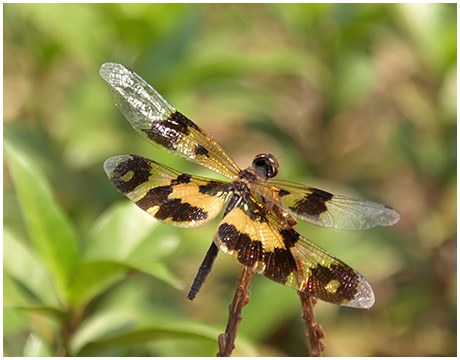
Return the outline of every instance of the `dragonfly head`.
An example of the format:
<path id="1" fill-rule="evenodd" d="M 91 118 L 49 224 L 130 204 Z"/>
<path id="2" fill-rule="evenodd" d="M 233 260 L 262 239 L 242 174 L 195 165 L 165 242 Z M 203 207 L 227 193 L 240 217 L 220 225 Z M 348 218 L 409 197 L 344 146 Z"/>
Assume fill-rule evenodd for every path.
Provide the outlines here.
<path id="1" fill-rule="evenodd" d="M 256 173 L 260 178 L 267 179 L 275 177 L 278 174 L 279 164 L 278 160 L 271 154 L 266 154 L 262 153 L 257 155 L 256 155 L 253 161 L 251 166 L 252 170 L 256 172 Z"/>

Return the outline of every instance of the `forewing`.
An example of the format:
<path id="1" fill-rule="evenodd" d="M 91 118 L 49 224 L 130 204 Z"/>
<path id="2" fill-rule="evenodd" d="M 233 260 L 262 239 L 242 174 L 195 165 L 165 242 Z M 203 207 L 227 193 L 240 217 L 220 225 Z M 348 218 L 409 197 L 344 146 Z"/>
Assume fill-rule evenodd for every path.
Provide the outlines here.
<path id="1" fill-rule="evenodd" d="M 336 195 L 322 190 L 307 186 L 284 181 L 268 180 L 263 185 L 255 186 L 254 190 L 260 192 L 265 192 L 270 191 L 270 197 L 274 197 L 279 204 L 283 207 L 292 215 L 314 224 L 325 227 L 331 227 L 339 229 L 349 229 L 360 230 L 372 228 L 376 226 L 388 226 L 396 224 L 400 219 L 400 215 L 395 209 L 378 203 L 340 195 Z"/>
<path id="2" fill-rule="evenodd" d="M 231 179 L 237 176 L 239 169 L 235 163 L 211 137 L 194 123 L 179 112 L 171 105 L 150 85 L 138 75 L 128 68 L 120 64 L 112 63 L 104 63 L 100 69 L 100 75 L 107 82 L 111 94 L 116 105 L 135 130 L 151 143 L 165 148 Z"/>
<path id="3" fill-rule="evenodd" d="M 239 201 L 227 214 L 219 225 L 214 241 L 221 250 L 234 258 L 243 265 L 255 267 L 256 271 L 273 280 L 299 290 L 306 291 L 318 298 L 325 301 L 341 305 L 362 308 L 370 308 L 374 302 L 374 297 L 371 287 L 361 275 L 340 260 L 301 236 L 293 229 L 283 224 L 274 212 L 250 196 Z"/>
<path id="4" fill-rule="evenodd" d="M 181 173 L 148 159 L 134 155 L 119 155 L 107 159 L 104 164 L 104 168 L 111 182 L 119 191 L 130 199 L 138 206 L 158 220 L 167 224 L 180 227 L 197 227 L 213 219 L 221 210 L 225 203 L 229 187 L 227 183 Z"/>

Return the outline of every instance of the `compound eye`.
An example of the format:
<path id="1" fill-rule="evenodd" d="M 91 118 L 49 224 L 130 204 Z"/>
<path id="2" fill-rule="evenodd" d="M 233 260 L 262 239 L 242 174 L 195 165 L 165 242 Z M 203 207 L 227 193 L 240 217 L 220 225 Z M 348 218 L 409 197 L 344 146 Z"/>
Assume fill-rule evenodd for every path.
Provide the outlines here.
<path id="1" fill-rule="evenodd" d="M 252 163 L 252 168 L 257 174 L 261 178 L 266 179 L 275 177 L 278 173 L 279 164 L 275 157 L 271 154 L 259 154 L 255 156 L 255 157 Z"/>

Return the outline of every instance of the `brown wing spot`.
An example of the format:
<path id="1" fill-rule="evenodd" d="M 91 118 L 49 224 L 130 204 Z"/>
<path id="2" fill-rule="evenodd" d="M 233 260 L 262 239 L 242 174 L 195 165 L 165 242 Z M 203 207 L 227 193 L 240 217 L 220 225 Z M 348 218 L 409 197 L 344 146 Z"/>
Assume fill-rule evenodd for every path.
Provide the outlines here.
<path id="1" fill-rule="evenodd" d="M 156 219 L 163 220 L 170 218 L 175 222 L 179 222 L 200 221 L 204 220 L 208 217 L 208 213 L 202 209 L 191 205 L 188 203 L 182 203 L 180 199 L 170 199 L 160 207 L 158 211 L 155 215 Z"/>
<path id="2" fill-rule="evenodd" d="M 221 192 L 226 192 L 229 190 L 229 186 L 220 182 L 211 180 L 209 180 L 206 185 L 201 185 L 198 187 L 201 194 L 207 194 L 213 196 L 214 196 Z"/>
<path id="3" fill-rule="evenodd" d="M 169 122 L 162 120 L 158 121 L 155 121 L 150 129 L 143 130 L 146 134 L 149 139 L 158 144 L 170 150 L 174 150 L 176 145 L 182 138 L 182 134 L 173 126 Z"/>
<path id="4" fill-rule="evenodd" d="M 182 128 L 181 132 L 187 136 L 190 132 L 189 128 L 192 128 L 196 130 L 201 132 L 200 128 L 188 118 L 178 111 L 177 111 L 170 115 L 169 119 L 176 124 Z"/>
<path id="5" fill-rule="evenodd" d="M 177 185 L 183 183 L 189 183 L 191 178 L 191 175 L 187 174 L 181 174 L 175 179 L 171 180 L 170 185 L 172 186 Z"/>
<path id="6" fill-rule="evenodd" d="M 206 156 L 208 159 L 210 156 L 208 150 L 204 147 L 202 145 L 196 144 L 195 146 L 194 153 L 195 155 L 200 156 Z"/>
<path id="7" fill-rule="evenodd" d="M 299 200 L 295 203 L 293 207 L 290 207 L 293 211 L 304 214 L 313 215 L 319 215 L 327 211 L 327 207 L 326 205 L 327 201 L 331 199 L 334 196 L 331 193 L 317 189 L 314 189 L 311 194 L 307 195 L 304 199 Z"/>
<path id="8" fill-rule="evenodd" d="M 359 285 L 359 278 L 353 269 L 344 264 L 332 264 L 326 267 L 319 264 L 314 268 L 310 269 L 311 273 L 305 286 L 305 290 L 309 291 L 317 297 L 325 301 L 338 304 L 342 304 L 344 301 L 350 301 L 354 299 L 357 293 L 357 289 Z"/>
<path id="9" fill-rule="evenodd" d="M 298 240 L 300 235 L 293 229 L 279 229 L 279 232 L 283 238 L 284 246 L 285 244 L 286 249 L 288 249 L 292 247 L 296 244 Z"/>
<path id="10" fill-rule="evenodd" d="M 262 243 L 259 241 L 254 241 L 246 234 L 239 232 L 234 225 L 224 223 L 219 226 L 218 233 L 220 239 L 229 251 L 233 251 L 237 252 L 238 260 L 240 263 L 246 266 L 252 266 L 263 258 L 264 251 Z"/>
<path id="11" fill-rule="evenodd" d="M 135 155 L 131 155 L 132 159 L 122 162 L 114 169 L 111 175 L 110 179 L 113 185 L 122 193 L 126 195 L 133 191 L 136 187 L 148 181 L 150 175 L 151 166 L 149 162 L 145 159 L 141 157 Z"/>
<path id="12" fill-rule="evenodd" d="M 143 130 L 149 139 L 171 150 L 175 149 L 176 144 L 181 140 L 183 136 L 187 136 L 190 132 L 190 128 L 197 128 L 197 126 L 182 114 L 176 111 L 176 112 L 172 114 L 165 120 L 154 121 L 151 128 Z"/>
<path id="13" fill-rule="evenodd" d="M 266 252 L 263 261 L 265 265 L 264 275 L 269 278 L 283 284 L 288 280 L 288 276 L 298 269 L 295 261 L 290 251 L 285 249 L 275 248 L 273 252 Z"/>
<path id="14" fill-rule="evenodd" d="M 286 190 L 282 189 L 280 189 L 278 195 L 281 197 L 285 196 L 290 194 L 290 192 Z"/>
<path id="15" fill-rule="evenodd" d="M 219 227 L 218 232 L 220 239 L 230 252 L 234 251 L 237 252 L 238 261 L 242 264 L 248 266 L 252 266 L 259 261 L 264 263 L 263 271 L 264 275 L 271 279 L 281 283 L 286 283 L 288 276 L 297 270 L 297 265 L 290 251 L 285 249 L 275 248 L 274 251 L 266 252 L 261 241 L 254 241 L 246 234 L 239 232 L 234 225 L 224 223 Z"/>
<path id="16" fill-rule="evenodd" d="M 155 188 L 148 191 L 141 199 L 136 202 L 136 205 L 140 207 L 141 209 L 146 210 L 154 206 L 161 206 L 169 200 L 168 197 L 173 191 L 173 188 L 170 186 L 163 186 Z"/>
<path id="17" fill-rule="evenodd" d="M 158 207 L 158 210 L 153 214 L 156 219 L 165 220 L 169 218 L 175 222 L 201 221 L 206 219 L 208 217 L 208 213 L 201 208 L 192 205 L 179 199 L 169 199 L 168 196 L 173 192 L 173 188 L 170 186 L 162 186 L 149 190 L 145 196 L 136 202 L 139 207 L 146 211 L 153 207 Z"/>

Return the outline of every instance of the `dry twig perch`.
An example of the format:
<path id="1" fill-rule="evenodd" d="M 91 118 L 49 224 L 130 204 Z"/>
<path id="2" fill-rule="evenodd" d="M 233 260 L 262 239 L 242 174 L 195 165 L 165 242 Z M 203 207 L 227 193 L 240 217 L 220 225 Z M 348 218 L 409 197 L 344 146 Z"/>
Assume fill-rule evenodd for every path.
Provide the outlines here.
<path id="1" fill-rule="evenodd" d="M 222 357 L 229 357 L 235 348 L 235 341 L 239 324 L 242 318 L 241 314 L 243 308 L 250 300 L 247 293 L 250 281 L 254 273 L 254 268 L 243 266 L 237 284 L 233 301 L 229 306 L 229 317 L 225 333 L 219 335 L 218 341 L 219 349 L 217 356 Z"/>
<path id="2" fill-rule="evenodd" d="M 225 333 L 220 334 L 218 340 L 219 351 L 217 356 L 222 357 L 229 357 L 232 353 L 235 347 L 235 343 L 238 327 L 242 319 L 242 310 L 244 306 L 248 304 L 250 299 L 247 293 L 251 278 L 254 274 L 253 268 L 243 266 L 237 284 L 234 297 L 232 302 L 229 306 L 229 314 L 228 321 Z M 304 291 L 298 291 L 302 306 L 302 318 L 304 319 L 306 327 L 306 335 L 308 340 L 311 356 L 317 357 L 321 356 L 326 347 L 323 340 L 325 336 L 323 328 L 316 321 L 314 313 L 314 306 L 317 301 L 312 295 Z"/>
<path id="3" fill-rule="evenodd" d="M 298 294 L 301 300 L 302 308 L 302 318 L 304 319 L 306 327 L 306 334 L 309 344 L 310 351 L 310 355 L 314 357 L 321 357 L 324 350 L 325 350 L 326 346 L 323 340 L 325 336 L 324 330 L 321 325 L 317 323 L 315 318 L 314 311 L 314 306 L 317 301 L 312 295 L 304 291 L 298 291 Z"/>

